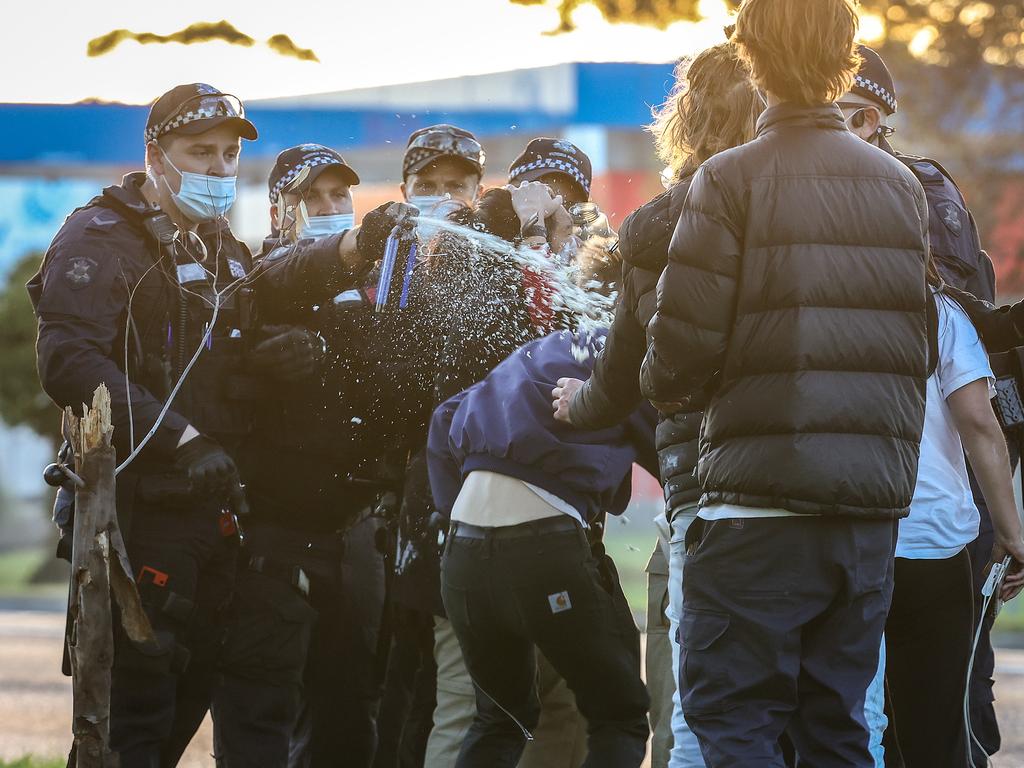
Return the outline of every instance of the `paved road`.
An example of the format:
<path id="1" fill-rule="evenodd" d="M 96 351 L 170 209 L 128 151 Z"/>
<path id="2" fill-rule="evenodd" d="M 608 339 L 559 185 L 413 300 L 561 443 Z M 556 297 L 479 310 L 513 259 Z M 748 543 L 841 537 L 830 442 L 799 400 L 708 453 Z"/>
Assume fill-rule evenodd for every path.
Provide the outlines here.
<path id="1" fill-rule="evenodd" d="M 63 615 L 50 612 L 0 610 L 0 724 L 0 759 L 14 759 L 28 753 L 44 757 L 57 757 L 65 754 L 69 745 L 71 712 L 71 683 L 60 672 L 61 645 L 64 621 Z M 995 768 L 1024 768 L 1024 650 L 1001 650 L 997 652 L 998 706 L 1004 738 L 1004 749 L 994 760 Z M 185 768 L 205 768 L 212 765 L 210 724 L 206 721 L 180 764 Z"/>

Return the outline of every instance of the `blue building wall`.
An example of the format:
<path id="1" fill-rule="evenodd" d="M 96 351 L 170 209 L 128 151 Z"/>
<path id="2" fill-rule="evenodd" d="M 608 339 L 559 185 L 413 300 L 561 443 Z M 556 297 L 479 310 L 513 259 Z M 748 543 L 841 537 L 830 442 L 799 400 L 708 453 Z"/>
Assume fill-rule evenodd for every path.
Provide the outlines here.
<path id="1" fill-rule="evenodd" d="M 642 64 L 577 64 L 576 68 L 576 93 L 568 96 L 567 110 L 558 112 L 479 109 L 469 110 L 436 109 L 403 113 L 392 110 L 342 109 L 279 109 L 255 106 L 247 114 L 260 131 L 260 139 L 247 146 L 249 156 L 271 157 L 296 142 L 296 137 L 316 135 L 326 144 L 354 148 L 404 142 L 411 130 L 438 122 L 454 122 L 482 136 L 571 124 L 599 124 L 609 127 L 638 127 L 650 121 L 650 105 L 662 102 L 672 82 L 672 65 Z M 46 105 L 0 104 L 0 164 L 79 165 L 134 165 L 138 160 L 148 107 L 104 104 Z"/>

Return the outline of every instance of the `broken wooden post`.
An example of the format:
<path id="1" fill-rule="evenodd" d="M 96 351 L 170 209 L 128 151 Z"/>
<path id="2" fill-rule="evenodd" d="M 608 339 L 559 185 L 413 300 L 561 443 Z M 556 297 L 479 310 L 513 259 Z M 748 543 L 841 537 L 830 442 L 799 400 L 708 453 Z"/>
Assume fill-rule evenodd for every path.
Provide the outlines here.
<path id="1" fill-rule="evenodd" d="M 78 418 L 68 409 L 68 419 L 78 475 L 82 482 L 76 489 L 70 599 L 71 630 L 67 639 L 73 679 L 73 718 L 74 750 L 77 768 L 106 768 L 117 765 L 117 758 L 109 751 L 109 724 L 113 636 L 111 597 L 112 589 L 120 609 L 120 620 L 130 638 L 138 643 L 154 642 L 152 630 L 140 604 L 117 521 L 115 498 L 115 452 L 113 448 L 109 390 L 101 383 L 94 393 L 92 407 L 83 406 L 83 416 Z"/>

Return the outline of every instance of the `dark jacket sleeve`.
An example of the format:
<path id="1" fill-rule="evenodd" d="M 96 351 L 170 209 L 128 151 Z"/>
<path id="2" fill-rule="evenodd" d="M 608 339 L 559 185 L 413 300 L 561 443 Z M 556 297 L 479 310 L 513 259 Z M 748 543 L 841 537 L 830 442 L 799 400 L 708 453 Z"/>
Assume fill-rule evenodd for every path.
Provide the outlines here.
<path id="1" fill-rule="evenodd" d="M 309 306 L 325 303 L 341 292 L 357 286 L 364 275 L 363 271 L 355 272 L 343 264 L 339 254 L 339 246 L 345 233 L 341 232 L 318 240 L 301 241 L 295 244 L 278 246 L 258 258 L 253 281 L 253 287 L 262 320 L 271 323 L 299 322 L 308 315 Z"/>
<path id="2" fill-rule="evenodd" d="M 623 279 L 623 295 L 619 302 L 603 349 L 596 361 L 593 375 L 577 393 L 570 404 L 569 416 L 574 426 L 586 429 L 599 429 L 612 426 L 626 419 L 642 399 L 638 375 L 646 345 L 645 332 L 636 319 L 633 310 L 634 302 L 631 295 L 635 289 L 629 274 L 639 271 L 628 267 Z"/>
<path id="3" fill-rule="evenodd" d="M 649 345 L 641 372 L 641 387 L 646 397 L 657 402 L 681 402 L 702 388 L 720 369 L 724 360 L 735 317 L 739 263 L 742 251 L 741 229 L 735 222 L 742 221 L 728 193 L 710 165 L 704 165 L 694 177 L 670 246 L 668 264 L 659 281 L 657 292 L 657 310 L 647 330 Z"/>
<path id="4" fill-rule="evenodd" d="M 467 393 L 462 392 L 441 404 L 435 411 L 431 420 L 427 448 L 427 461 L 431 492 L 436 509 L 448 519 L 462 486 L 462 460 L 453 454 L 449 437 L 453 416 Z"/>
<path id="5" fill-rule="evenodd" d="M 122 265 L 117 242 L 108 237 L 102 243 L 97 237 L 54 245 L 45 258 L 39 274 L 29 285 L 38 316 L 37 366 L 43 389 L 60 408 L 69 406 L 80 415 L 83 403 L 91 405 L 94 391 L 102 382 L 110 392 L 114 443 L 119 461 L 123 461 L 131 451 L 130 420 L 133 424 L 136 445 L 152 429 L 163 404 L 147 390 L 127 380 L 125 373 L 114 363 L 114 344 L 125 321 L 128 290 L 124 279 L 132 275 L 132 258 L 126 254 Z M 171 457 L 188 421 L 170 409 L 143 452 L 145 456 Z M 93 276 L 85 286 L 72 283 L 66 277 L 73 260 L 83 260 L 95 264 Z"/>
<path id="6" fill-rule="evenodd" d="M 660 478 L 660 468 L 656 446 L 655 434 L 658 421 L 658 414 L 649 403 L 643 402 L 633 413 L 628 422 L 627 435 L 636 452 L 636 463 L 654 478 Z"/>
<path id="7" fill-rule="evenodd" d="M 967 314 L 977 329 L 989 353 L 994 354 L 1004 352 L 1024 344 L 1024 300 L 1011 305 L 995 306 L 987 301 L 978 298 L 969 292 L 947 285 L 943 291 L 954 298 Z"/>

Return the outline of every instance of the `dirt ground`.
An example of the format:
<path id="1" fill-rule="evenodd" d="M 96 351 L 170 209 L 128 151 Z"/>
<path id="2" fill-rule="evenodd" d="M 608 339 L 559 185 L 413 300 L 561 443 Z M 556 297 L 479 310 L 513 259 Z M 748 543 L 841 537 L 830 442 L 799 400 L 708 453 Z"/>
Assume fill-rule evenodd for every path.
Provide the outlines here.
<path id="1" fill-rule="evenodd" d="M 64 616 L 56 613 L 17 611 L 0 611 L 0 724 L 0 760 L 11 760 L 27 754 L 55 758 L 66 754 L 70 742 L 71 682 L 59 672 Z M 1024 651 L 1000 649 L 997 653 L 997 707 L 1002 727 L 1004 747 L 994 760 L 995 768 L 1024 768 Z M 208 718 L 182 761 L 183 768 L 203 768 L 214 765 L 210 756 L 212 745 L 210 723 Z"/>
<path id="2" fill-rule="evenodd" d="M 64 757 L 67 753 L 71 739 L 71 680 L 62 675 L 60 670 L 64 616 L 54 612 L 0 611 L 0 724 L 0 760 L 12 760 L 27 754 L 45 758 Z M 208 717 L 180 764 L 184 768 L 204 768 L 212 765 L 212 733 Z"/>

